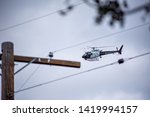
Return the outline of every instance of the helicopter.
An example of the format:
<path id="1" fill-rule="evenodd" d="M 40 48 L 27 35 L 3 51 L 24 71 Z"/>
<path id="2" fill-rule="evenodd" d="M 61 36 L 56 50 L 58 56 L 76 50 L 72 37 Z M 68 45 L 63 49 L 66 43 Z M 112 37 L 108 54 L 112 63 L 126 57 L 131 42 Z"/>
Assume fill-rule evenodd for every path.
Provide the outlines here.
<path id="1" fill-rule="evenodd" d="M 103 55 L 112 54 L 116 53 L 121 54 L 122 54 L 122 51 L 123 45 L 118 49 L 116 46 L 116 50 L 108 51 L 104 51 L 97 48 L 102 48 L 100 47 L 89 47 L 93 50 L 86 52 L 85 53 L 82 57 L 84 59 L 88 61 L 98 61 L 100 56 L 101 59 Z"/>

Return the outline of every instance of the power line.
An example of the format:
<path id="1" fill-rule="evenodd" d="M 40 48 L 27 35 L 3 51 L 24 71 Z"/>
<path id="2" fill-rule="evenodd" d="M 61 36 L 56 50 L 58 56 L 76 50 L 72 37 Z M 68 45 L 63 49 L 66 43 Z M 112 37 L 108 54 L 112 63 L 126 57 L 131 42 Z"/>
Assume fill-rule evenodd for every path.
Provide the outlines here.
<path id="1" fill-rule="evenodd" d="M 22 25 L 32 22 L 34 22 L 35 21 L 49 16 L 59 12 L 62 10 L 65 10 L 67 8 L 62 8 L 64 9 L 60 9 L 49 13 L 35 18 L 24 21 L 20 23 L 9 26 L 4 28 L 0 29 L 0 33 L 1 32 L 14 28 L 15 28 Z M 84 2 L 80 3 L 77 4 L 72 6 L 74 7 L 78 6 L 84 3 Z"/>
<path id="2" fill-rule="evenodd" d="M 144 53 L 139 55 L 124 59 L 119 59 L 119 60 L 105 65 L 96 67 L 91 69 L 90 69 L 77 73 L 63 77 L 53 80 L 47 81 L 48 82 L 38 84 L 27 88 L 25 88 L 14 92 L 17 93 L 28 90 L 38 87 L 52 83 L 66 79 L 71 77 L 79 75 L 85 73 L 99 69 L 110 66 L 114 65 L 119 63 L 120 64 L 125 62 L 126 61 L 132 60 L 137 58 L 145 56 L 150 54 L 150 52 L 146 52 L 148 53 Z"/>
<path id="3" fill-rule="evenodd" d="M 134 30 L 135 29 L 145 26 L 148 26 L 146 25 L 150 24 L 150 22 L 149 22 L 139 25 L 129 28 L 125 29 L 124 30 L 109 34 L 99 37 L 91 39 L 87 41 L 82 42 L 77 44 L 66 47 L 53 51 L 53 52 L 57 52 L 65 50 L 79 46 L 84 44 L 87 43 L 95 41 L 109 37 L 120 34 L 121 33 L 123 33 Z"/>
<path id="4" fill-rule="evenodd" d="M 148 53 L 144 53 L 133 57 L 127 58 L 126 57 L 126 61 L 130 60 L 144 56 L 148 55 L 149 53 L 150 55 L 150 52 L 146 52 Z"/>
<path id="5" fill-rule="evenodd" d="M 20 87 L 18 90 L 21 90 L 25 85 L 32 77 L 37 71 L 40 67 L 42 65 L 38 65 L 35 69 L 29 76 L 25 81 Z"/>

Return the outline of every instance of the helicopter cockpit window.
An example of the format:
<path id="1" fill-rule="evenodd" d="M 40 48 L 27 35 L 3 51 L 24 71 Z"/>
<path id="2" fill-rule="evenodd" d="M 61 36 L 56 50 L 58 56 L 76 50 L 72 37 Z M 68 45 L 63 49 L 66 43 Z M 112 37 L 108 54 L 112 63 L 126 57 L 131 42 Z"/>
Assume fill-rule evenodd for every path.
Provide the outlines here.
<path id="1" fill-rule="evenodd" d="M 100 50 L 91 50 L 91 52 L 98 52 Z"/>
<path id="2" fill-rule="evenodd" d="M 93 53 L 89 52 L 86 52 L 87 55 L 91 55 Z"/>

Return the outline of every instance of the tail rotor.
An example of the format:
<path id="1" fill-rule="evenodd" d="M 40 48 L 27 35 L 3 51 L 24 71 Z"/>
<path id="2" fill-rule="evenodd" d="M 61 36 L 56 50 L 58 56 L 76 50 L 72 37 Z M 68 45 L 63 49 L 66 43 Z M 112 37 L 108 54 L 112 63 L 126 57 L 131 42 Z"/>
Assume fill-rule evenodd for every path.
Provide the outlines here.
<path id="1" fill-rule="evenodd" d="M 122 52 L 123 44 L 118 51 L 118 47 L 117 50 L 120 55 L 121 53 L 122 55 Z"/>

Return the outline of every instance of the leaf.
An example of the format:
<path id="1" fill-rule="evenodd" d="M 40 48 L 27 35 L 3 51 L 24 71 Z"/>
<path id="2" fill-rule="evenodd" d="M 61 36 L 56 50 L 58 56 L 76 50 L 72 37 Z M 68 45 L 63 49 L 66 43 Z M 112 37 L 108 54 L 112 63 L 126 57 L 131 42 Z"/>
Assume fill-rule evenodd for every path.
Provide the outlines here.
<path id="1" fill-rule="evenodd" d="M 67 7 L 68 10 L 72 10 L 73 8 L 73 6 L 71 5 Z"/>
<path id="2" fill-rule="evenodd" d="M 98 0 L 94 0 L 95 3 L 99 4 L 101 2 Z"/>

